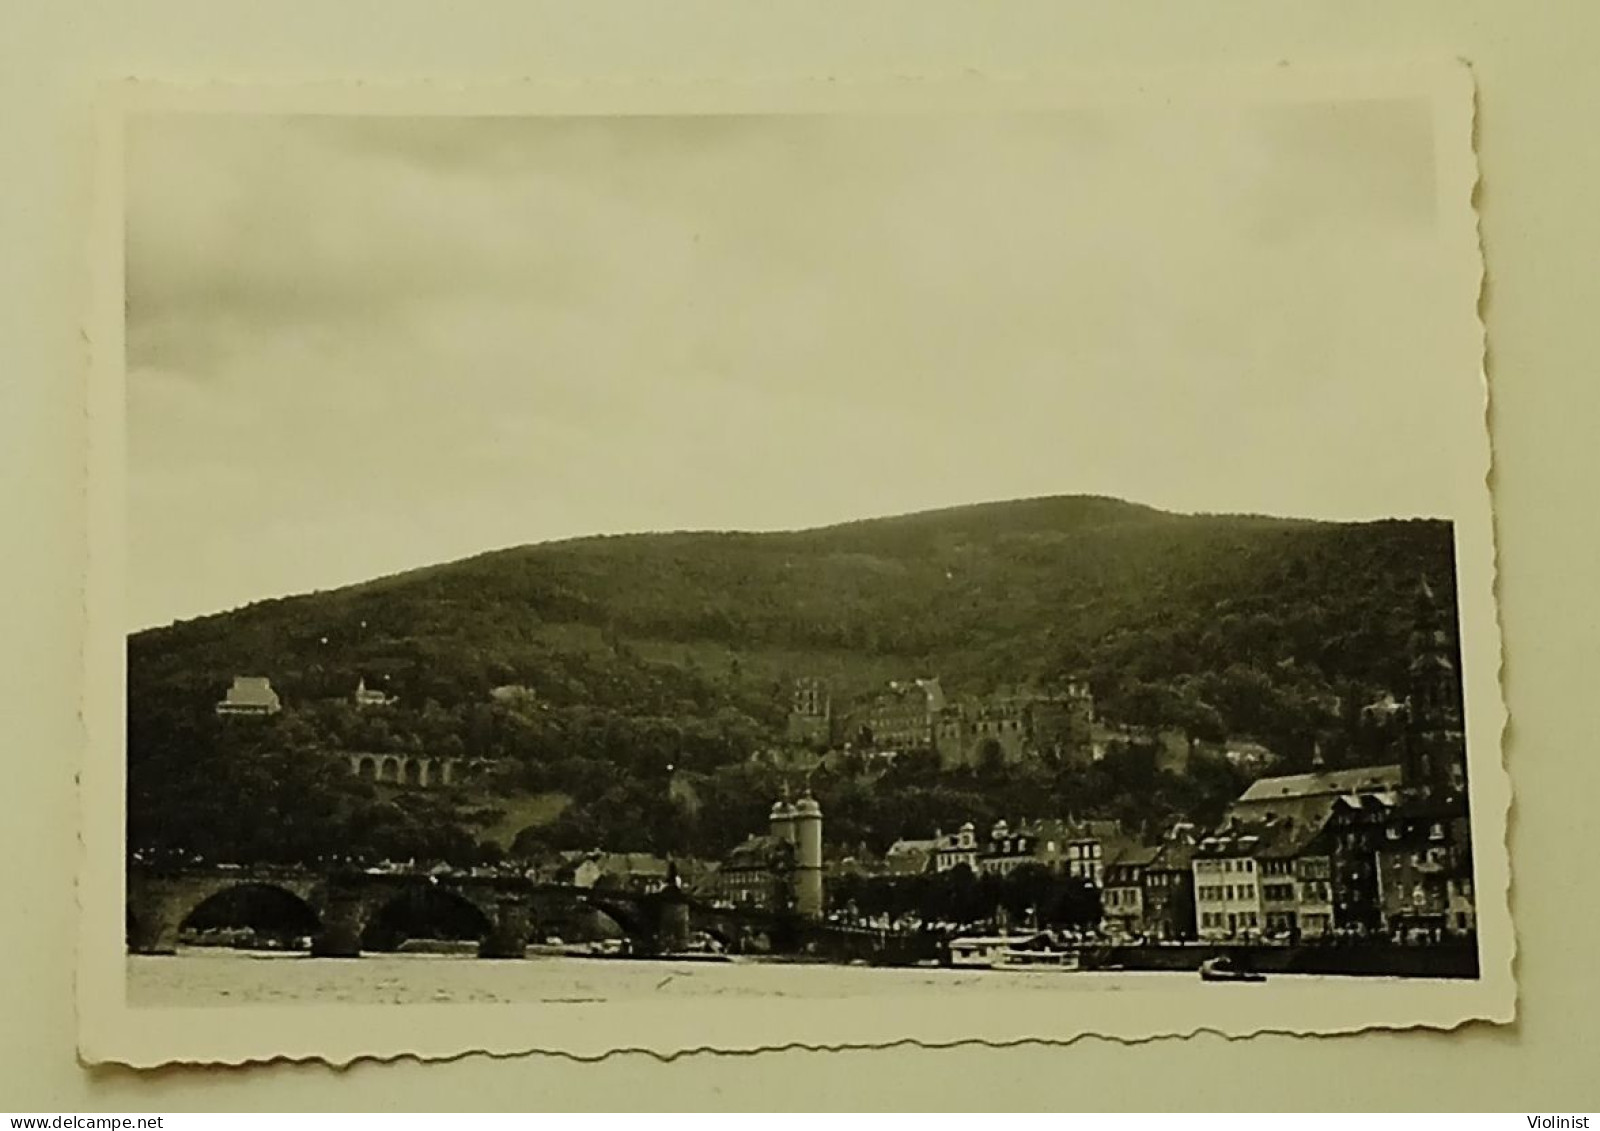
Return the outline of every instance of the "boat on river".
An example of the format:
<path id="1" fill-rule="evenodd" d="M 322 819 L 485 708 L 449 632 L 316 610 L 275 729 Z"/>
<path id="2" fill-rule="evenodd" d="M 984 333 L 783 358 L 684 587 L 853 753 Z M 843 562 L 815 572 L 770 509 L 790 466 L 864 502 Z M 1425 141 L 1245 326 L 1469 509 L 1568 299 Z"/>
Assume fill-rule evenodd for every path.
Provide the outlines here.
<path id="1" fill-rule="evenodd" d="M 949 944 L 952 967 L 1012 970 L 1048 969 L 1059 970 L 1078 970 L 1081 957 L 1076 949 L 1062 946 L 1048 932 L 1035 935 L 969 936 L 952 939 Z"/>
<path id="2" fill-rule="evenodd" d="M 1230 982 L 1258 983 L 1266 981 L 1266 976 L 1262 973 L 1237 966 L 1230 957 L 1224 955 L 1205 960 L 1200 964 L 1199 973 L 1202 980 L 1209 982 Z"/>

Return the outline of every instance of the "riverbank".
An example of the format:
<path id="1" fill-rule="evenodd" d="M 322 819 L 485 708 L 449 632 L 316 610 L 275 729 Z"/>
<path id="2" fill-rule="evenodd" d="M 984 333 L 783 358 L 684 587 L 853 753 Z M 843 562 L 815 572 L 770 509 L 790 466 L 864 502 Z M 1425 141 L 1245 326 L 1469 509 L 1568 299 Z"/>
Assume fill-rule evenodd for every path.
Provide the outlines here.
<path id="1" fill-rule="evenodd" d="M 1103 970 L 1194 972 L 1208 959 L 1227 955 L 1239 967 L 1269 974 L 1319 975 L 1365 977 L 1412 977 L 1471 979 L 1478 977 L 1478 954 L 1475 944 L 1453 942 L 1427 946 L 1393 944 L 1386 941 L 1292 946 L 1242 945 L 1142 945 L 1085 949 L 1082 960 L 1084 969 Z"/>

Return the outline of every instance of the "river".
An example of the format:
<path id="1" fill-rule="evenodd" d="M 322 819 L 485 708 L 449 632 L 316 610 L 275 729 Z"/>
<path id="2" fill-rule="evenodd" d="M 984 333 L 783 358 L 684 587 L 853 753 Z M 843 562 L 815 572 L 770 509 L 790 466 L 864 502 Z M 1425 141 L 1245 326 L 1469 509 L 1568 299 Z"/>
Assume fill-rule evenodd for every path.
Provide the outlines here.
<path id="1" fill-rule="evenodd" d="M 357 959 L 321 959 L 302 955 L 195 947 L 171 956 L 128 956 L 126 989 L 130 1005 L 159 1007 L 232 1006 L 263 1003 L 364 1004 L 514 1003 L 641 1000 L 666 996 L 690 999 L 712 996 L 827 998 L 914 993 L 924 989 L 941 994 L 972 992 L 1134 992 L 1194 985 L 1194 973 L 1017 971 L 925 968 L 876 968 L 739 960 L 723 963 L 540 956 L 517 960 L 482 960 L 474 957 L 414 954 L 367 955 Z M 1327 980 L 1297 976 L 1280 982 L 1303 985 Z"/>

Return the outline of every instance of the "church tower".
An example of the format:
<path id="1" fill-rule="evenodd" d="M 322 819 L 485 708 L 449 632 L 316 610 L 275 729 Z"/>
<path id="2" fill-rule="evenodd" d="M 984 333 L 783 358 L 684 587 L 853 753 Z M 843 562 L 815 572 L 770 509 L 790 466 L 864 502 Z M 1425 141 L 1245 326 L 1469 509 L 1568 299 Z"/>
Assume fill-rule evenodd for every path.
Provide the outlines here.
<path id="1" fill-rule="evenodd" d="M 1419 586 L 1413 604 L 1413 632 L 1410 640 L 1406 724 L 1402 763 L 1402 786 L 1410 796 L 1435 802 L 1465 801 L 1466 791 L 1466 759 L 1459 654 L 1451 624 L 1436 592 L 1424 576 Z"/>

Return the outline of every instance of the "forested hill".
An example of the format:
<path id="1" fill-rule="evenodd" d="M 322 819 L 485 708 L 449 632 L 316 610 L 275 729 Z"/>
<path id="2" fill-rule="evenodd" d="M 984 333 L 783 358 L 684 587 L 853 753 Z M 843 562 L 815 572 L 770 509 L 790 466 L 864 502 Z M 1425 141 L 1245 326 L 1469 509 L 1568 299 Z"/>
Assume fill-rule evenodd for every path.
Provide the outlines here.
<path id="1" fill-rule="evenodd" d="M 129 834 L 132 843 L 232 859 L 298 859 L 330 853 L 470 858 L 489 828 L 515 821 L 520 797 L 564 806 L 555 822 L 529 824 L 518 845 L 718 853 L 760 825 L 780 782 L 749 755 L 781 742 L 793 677 L 826 676 L 840 710 L 889 679 L 938 674 L 951 698 L 1074 675 L 1089 679 L 1103 718 L 1185 731 L 1193 742 L 1252 736 L 1303 767 L 1317 746 L 1333 766 L 1386 756 L 1359 719 L 1360 707 L 1388 690 L 1402 696 L 1420 581 L 1426 576 L 1446 610 L 1455 608 L 1451 528 L 1438 520 L 1340 524 L 1253 517 L 1172 515 L 1110 499 L 1064 497 L 975 506 L 789 533 L 669 533 L 593 538 L 519 548 L 139 633 L 129 640 Z M 874 782 L 831 770 L 812 782 L 829 813 L 830 842 L 874 847 L 968 819 L 1104 813 L 1150 829 L 1175 816 L 1212 820 L 1244 784 L 1225 764 L 1201 761 L 1186 776 L 1160 772 L 1132 753 L 1088 768 L 1021 766 L 983 780 L 913 762 Z M 318 751 L 391 749 L 491 758 L 510 769 L 487 810 L 424 794 L 389 797 L 351 779 Z M 212 709 L 234 675 L 269 676 L 285 707 L 270 724 L 227 725 Z M 359 679 L 397 698 L 386 710 L 358 711 L 350 697 Z"/>
<path id="2" fill-rule="evenodd" d="M 962 692 L 1073 673 L 1087 674 L 1109 709 L 1140 683 L 1162 687 L 1243 668 L 1304 692 L 1400 687 L 1416 586 L 1426 575 L 1453 608 L 1454 576 L 1450 527 L 1436 520 L 1338 524 L 1255 517 L 1174 515 L 1106 498 L 1060 497 L 966 507 L 790 533 L 667 533 L 592 538 L 502 551 L 334 591 L 278 600 L 138 634 L 129 641 L 133 688 L 213 698 L 235 672 L 268 674 L 287 699 L 344 694 L 361 675 L 411 703 L 480 700 L 495 686 L 520 683 L 556 705 L 581 702 L 656 714 L 698 697 L 698 684 L 733 684 L 737 700 L 769 701 L 773 682 L 815 668 L 850 691 L 868 688 L 885 674 L 937 673 Z M 1215 703 L 1230 730 L 1256 730 L 1260 720 L 1236 716 L 1242 704 Z"/>

